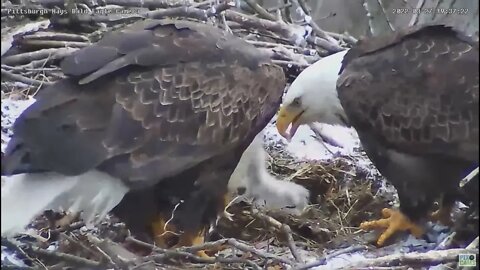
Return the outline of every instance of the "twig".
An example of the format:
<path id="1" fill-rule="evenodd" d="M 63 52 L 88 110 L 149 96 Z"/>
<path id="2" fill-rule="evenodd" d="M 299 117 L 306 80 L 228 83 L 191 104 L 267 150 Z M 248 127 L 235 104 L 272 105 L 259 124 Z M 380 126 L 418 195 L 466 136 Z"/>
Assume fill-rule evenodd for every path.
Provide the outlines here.
<path id="1" fill-rule="evenodd" d="M 75 239 L 72 237 L 71 237 L 65 233 L 60 233 L 60 235 L 71 243 L 90 253 L 91 254 L 96 255 L 96 252 L 89 247 L 86 246 L 82 243 L 76 239 Z"/>
<path id="2" fill-rule="evenodd" d="M 74 51 L 79 50 L 76 48 L 52 48 L 48 49 L 44 49 L 31 52 L 23 53 L 9 56 L 5 57 L 2 57 L 2 64 L 11 65 L 11 66 L 27 64 L 35 60 L 44 60 L 47 58 L 56 59 L 60 59 L 70 54 Z"/>
<path id="3" fill-rule="evenodd" d="M 265 252 L 259 250 L 246 244 L 240 242 L 235 239 L 231 238 L 226 243 L 244 252 L 249 252 L 258 256 L 266 259 L 270 259 L 286 264 L 290 265 L 294 265 L 295 264 L 291 261 L 282 257 L 278 256 L 277 255 Z"/>
<path id="4" fill-rule="evenodd" d="M 158 8 L 166 8 L 182 6 L 190 4 L 190 1 L 186 0 L 94 0 L 90 1 L 84 1 L 87 5 L 92 4 L 88 7 L 102 6 L 109 5 L 115 5 L 127 7 L 135 7 Z M 45 7 L 49 8 L 53 6 L 63 7 L 65 0 L 35 0 L 35 2 Z"/>
<path id="5" fill-rule="evenodd" d="M 442 250 L 446 249 L 450 247 L 456 235 L 456 232 L 453 232 L 447 236 L 435 249 L 438 250 Z"/>
<path id="6" fill-rule="evenodd" d="M 85 42 L 89 43 L 90 41 L 87 37 L 79 34 L 64 33 L 46 32 L 36 32 L 38 33 L 23 36 L 22 38 L 25 39 L 47 40 L 68 41 L 81 42 Z"/>
<path id="7" fill-rule="evenodd" d="M 24 83 L 28 85 L 40 86 L 45 85 L 49 85 L 53 84 L 53 83 L 45 81 L 41 81 L 34 79 L 29 78 L 18 74 L 14 74 L 10 72 L 3 69 L 1 69 L 1 75 L 12 80 L 17 81 Z"/>
<path id="8" fill-rule="evenodd" d="M 142 262 L 151 260 L 158 261 L 162 261 L 169 258 L 175 258 L 182 257 L 193 261 L 199 263 L 213 264 L 214 263 L 239 263 L 246 264 L 256 269 L 263 269 L 255 263 L 251 261 L 245 259 L 239 258 L 225 258 L 221 257 L 205 258 L 195 255 L 192 253 L 204 249 L 209 246 L 215 245 L 215 246 L 223 244 L 228 243 L 230 239 L 219 240 L 214 243 L 207 243 L 203 245 L 194 247 L 186 248 L 170 249 L 163 249 L 139 240 L 132 237 L 127 237 L 127 241 L 149 248 L 160 253 L 148 256 L 141 258 Z"/>
<path id="9" fill-rule="evenodd" d="M 479 236 L 478 236 L 465 248 L 468 249 L 478 249 L 479 245 Z M 477 251 L 478 253 L 478 250 Z"/>
<path id="10" fill-rule="evenodd" d="M 265 30 L 273 32 L 279 35 L 293 45 L 300 44 L 303 39 L 304 41 L 303 32 L 301 36 L 299 31 L 294 27 L 300 28 L 304 28 L 300 26 L 291 25 L 278 21 L 272 21 L 268 20 L 245 15 L 241 13 L 230 10 L 227 10 L 225 14 L 226 18 L 229 20 L 237 23 L 248 29 L 251 28 L 261 30 Z"/>
<path id="11" fill-rule="evenodd" d="M 4 270 L 35 270 L 35 268 L 27 266 L 8 265 L 3 264 L 3 261 L 2 264 L 1 269 Z"/>
<path id="12" fill-rule="evenodd" d="M 302 263 L 304 262 L 297 250 L 294 239 L 293 238 L 291 229 L 288 225 L 284 224 L 283 224 L 281 228 L 281 230 L 285 235 L 287 239 L 287 244 L 292 254 L 292 255 L 297 262 Z"/>
<path id="13" fill-rule="evenodd" d="M 376 258 L 366 259 L 362 261 L 357 261 L 354 263 L 348 265 L 344 265 L 341 269 L 349 269 L 365 267 L 397 266 L 404 265 L 423 265 L 427 264 L 432 265 L 449 262 L 455 262 L 460 254 L 479 254 L 478 249 L 463 249 L 457 248 L 459 249 L 433 250 L 423 253 L 416 252 L 403 254 L 401 253 L 394 254 Z M 318 270 L 327 268 L 323 267 L 319 267 Z M 330 267 L 327 269 L 339 269 Z"/>
<path id="14" fill-rule="evenodd" d="M 271 14 L 261 6 L 254 0 L 244 0 L 252 9 L 260 15 L 260 17 L 268 20 L 275 21 L 277 20 L 275 16 Z"/>
<path id="15" fill-rule="evenodd" d="M 193 258 L 198 259 L 196 255 L 192 255 L 201 250 L 215 249 L 223 245 L 229 245 L 238 249 L 244 252 L 248 252 L 262 258 L 276 260 L 276 261 L 290 265 L 295 264 L 291 261 L 283 258 L 279 256 L 261 251 L 254 248 L 246 244 L 242 243 L 235 239 L 231 238 L 227 239 L 223 239 L 212 242 L 207 242 L 203 244 L 195 246 L 189 247 L 183 247 L 169 250 L 160 248 L 151 244 L 141 241 L 132 237 L 127 237 L 126 240 L 136 244 L 153 250 L 164 254 L 165 255 L 171 254 L 174 256 L 186 256 L 189 258 Z M 156 258 L 159 259 L 158 255 Z"/>
<path id="16" fill-rule="evenodd" d="M 235 6 L 235 2 L 229 0 L 222 3 L 215 5 L 206 10 L 187 6 L 166 9 L 153 11 L 146 13 L 142 15 L 147 18 L 158 19 L 171 16 L 181 16 L 185 17 L 194 18 L 205 21 L 210 17 L 215 16 L 228 9 Z"/>
<path id="17" fill-rule="evenodd" d="M 63 41 L 49 40 L 24 39 L 22 39 L 19 43 L 23 46 L 35 47 L 44 48 L 62 48 L 66 47 L 75 48 L 81 48 L 90 45 L 90 43 L 86 42 Z"/>
<path id="18" fill-rule="evenodd" d="M 110 240 L 106 239 L 100 239 L 95 236 L 89 233 L 87 236 L 89 242 L 93 244 L 96 249 L 111 265 L 115 266 L 115 269 L 121 268 L 124 269 L 129 269 L 129 266 L 136 264 L 133 262 L 140 260 L 140 257 L 132 253 L 126 249 L 122 246 Z M 142 266 L 138 266 L 137 269 L 142 268 Z"/>
<path id="19" fill-rule="evenodd" d="M 335 44 L 333 44 L 324 39 L 317 37 L 313 36 L 309 36 L 308 38 L 307 36 L 307 41 L 312 44 L 321 48 L 323 48 L 330 52 L 330 54 L 333 53 L 345 50 L 345 48 L 343 48 Z"/>
<path id="20" fill-rule="evenodd" d="M 43 257 L 45 257 L 57 259 L 64 261 L 76 266 L 85 267 L 91 267 L 95 268 L 103 265 L 99 262 L 73 255 L 55 251 L 49 251 L 36 247 L 32 246 L 28 248 L 33 252 L 33 253 Z"/>
<path id="21" fill-rule="evenodd" d="M 348 34 L 345 33 L 343 34 L 332 32 L 325 31 L 329 34 L 329 35 L 335 38 L 340 40 L 344 40 L 346 42 L 351 45 L 354 45 L 358 40 L 352 36 Z"/>
<path id="22" fill-rule="evenodd" d="M 460 181 L 459 186 L 462 188 L 467 184 L 479 174 L 479 167 L 476 167 L 475 169 L 466 176 Z"/>
<path id="23" fill-rule="evenodd" d="M 292 3 L 297 6 L 301 8 L 302 14 L 305 20 L 312 28 L 314 32 L 317 36 L 326 40 L 333 45 L 332 46 L 332 47 L 336 47 L 337 50 L 341 50 L 339 45 L 337 41 L 333 38 L 326 32 L 319 27 L 312 18 L 304 0 L 291 0 Z"/>
<path id="24" fill-rule="evenodd" d="M 256 209 L 252 209 L 252 216 L 253 216 L 260 219 L 265 221 L 280 232 L 283 233 L 286 238 L 287 242 L 287 244 L 292 255 L 297 262 L 303 263 L 303 261 L 298 252 L 293 238 L 291 228 L 287 225 L 280 222 L 272 217 L 260 212 Z"/>
<path id="25" fill-rule="evenodd" d="M 266 9 L 269 13 L 274 12 L 276 12 L 278 10 L 288 10 L 288 8 L 292 6 L 291 2 L 287 1 L 283 2 L 285 3 L 282 3 L 277 6 L 266 8 Z"/>

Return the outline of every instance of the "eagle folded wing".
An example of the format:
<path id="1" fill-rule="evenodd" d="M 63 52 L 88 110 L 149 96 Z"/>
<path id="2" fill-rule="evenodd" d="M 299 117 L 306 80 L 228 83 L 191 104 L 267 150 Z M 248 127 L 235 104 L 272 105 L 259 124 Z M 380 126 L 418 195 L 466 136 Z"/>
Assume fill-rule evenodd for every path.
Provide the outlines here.
<path id="1" fill-rule="evenodd" d="M 478 123 L 479 108 L 478 43 L 451 28 L 440 25 L 433 26 L 421 26 L 409 29 L 406 33 L 400 31 L 396 34 L 384 39 L 373 39 L 365 41 L 349 51 L 344 58 L 337 86 L 340 99 L 351 121 L 357 123 L 359 130 L 371 130 L 370 134 L 377 140 L 393 148 L 413 154 L 428 155 L 443 155 L 447 157 L 459 158 L 478 162 L 478 144 L 479 136 Z"/>
<path id="2" fill-rule="evenodd" d="M 37 102 L 22 114 L 14 127 L 18 145 L 28 148 L 30 162 L 33 166 L 70 175 L 78 174 L 98 166 L 111 175 L 130 181 L 160 179 L 179 172 L 237 145 L 254 128 L 258 128 L 266 114 L 265 105 L 275 106 L 285 84 L 284 74 L 281 68 L 272 64 L 267 56 L 247 43 L 218 31 L 210 31 L 211 27 L 193 22 L 147 21 L 106 36 L 96 44 L 77 51 L 62 61 L 61 69 L 72 78 L 58 83 L 38 96 Z M 8 151 L 17 149 L 13 144 Z M 41 148 L 35 145 L 48 145 Z"/>

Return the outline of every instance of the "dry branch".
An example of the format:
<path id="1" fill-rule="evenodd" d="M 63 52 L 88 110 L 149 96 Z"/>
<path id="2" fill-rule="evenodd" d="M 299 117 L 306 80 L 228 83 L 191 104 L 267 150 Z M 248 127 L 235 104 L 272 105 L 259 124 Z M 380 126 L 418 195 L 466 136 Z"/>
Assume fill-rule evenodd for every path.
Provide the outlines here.
<path id="1" fill-rule="evenodd" d="M 234 263 L 238 263 L 251 266 L 255 269 L 263 269 L 252 261 L 246 259 L 238 258 L 212 257 L 208 258 L 200 257 L 194 254 L 197 251 L 214 247 L 217 248 L 224 244 L 229 244 L 243 251 L 250 252 L 258 256 L 271 259 L 283 260 L 283 259 L 272 254 L 268 254 L 257 250 L 245 244 L 241 243 L 234 239 L 225 239 L 209 243 L 204 243 L 203 245 L 199 246 L 190 247 L 174 249 L 163 249 L 131 237 L 127 237 L 127 241 L 149 248 L 157 253 L 141 258 L 141 262 L 152 261 L 162 262 L 167 259 L 178 258 L 182 258 L 192 260 L 193 262 L 206 264 L 223 263 L 229 264 Z"/>
<path id="2" fill-rule="evenodd" d="M 277 20 L 275 16 L 271 14 L 261 6 L 254 0 L 244 0 L 247 4 L 263 18 L 268 20 L 275 21 Z"/>
<path id="3" fill-rule="evenodd" d="M 292 255 L 296 261 L 296 262 L 303 263 L 303 260 L 300 255 L 298 251 L 294 240 L 292 234 L 291 228 L 287 225 L 280 222 L 272 217 L 265 214 L 255 209 L 252 209 L 252 215 L 255 217 L 265 221 L 266 222 L 271 226 L 280 232 L 284 235 L 287 241 L 287 244 Z"/>
<path id="4" fill-rule="evenodd" d="M 1 70 L 1 74 L 3 78 L 4 77 L 14 81 L 16 81 L 24 83 L 28 85 L 41 86 L 46 85 L 50 85 L 53 83 L 46 81 L 41 81 L 23 76 L 18 74 L 15 74 L 2 68 Z"/>
<path id="5" fill-rule="evenodd" d="M 47 40 L 57 40 L 66 41 L 85 42 L 90 42 L 88 38 L 82 35 L 77 34 L 65 33 L 45 32 L 38 32 L 33 34 L 24 36 L 23 38 L 26 39 Z"/>
<path id="6" fill-rule="evenodd" d="M 18 42 L 23 46 L 31 48 L 38 48 L 42 49 L 47 48 L 82 48 L 87 46 L 91 44 L 87 42 L 62 41 L 50 40 L 23 39 L 21 42 Z"/>
<path id="7" fill-rule="evenodd" d="M 192 1 L 184 0 L 87 0 L 77 1 L 91 7 L 110 5 L 116 5 L 126 7 L 134 7 L 157 8 L 168 8 L 189 5 L 193 2 Z M 49 8 L 53 6 L 63 7 L 66 0 L 32 0 L 27 2 L 27 4 L 40 5 Z"/>
<path id="8" fill-rule="evenodd" d="M 409 266 L 422 265 L 435 265 L 444 263 L 453 262 L 457 261 L 459 254 L 479 254 L 478 249 L 465 249 L 457 248 L 459 249 L 438 250 L 434 250 L 423 253 L 414 252 L 412 253 L 398 254 L 394 254 L 381 257 L 378 258 L 366 259 L 363 261 L 359 261 L 352 264 L 346 265 L 344 269 L 350 269 L 362 267 L 381 267 L 400 266 L 405 265 Z M 323 269 L 319 267 L 318 270 Z"/>
<path id="9" fill-rule="evenodd" d="M 33 246 L 32 245 L 29 249 L 32 253 L 38 256 L 49 258 L 57 259 L 61 261 L 67 262 L 72 265 L 79 267 L 83 267 L 96 268 L 102 267 L 102 266 L 106 268 L 109 267 L 107 265 L 103 265 L 99 262 L 80 257 L 78 256 L 65 253 L 56 251 L 49 251 Z"/>
<path id="10" fill-rule="evenodd" d="M 31 52 L 22 53 L 8 56 L 1 59 L 2 64 L 13 66 L 18 65 L 27 65 L 33 61 L 37 61 L 41 60 L 43 61 L 47 59 L 53 59 L 55 60 L 60 59 L 68 55 L 77 50 L 77 48 L 52 48 L 50 49 L 43 49 Z"/>
<path id="11" fill-rule="evenodd" d="M 326 32 L 320 28 L 310 15 L 310 11 L 308 9 L 304 0 L 291 0 L 293 4 L 301 8 L 304 19 L 312 28 L 315 34 L 319 37 L 326 40 L 327 41 L 332 44 L 332 48 L 336 48 L 339 52 L 342 50 L 337 41 L 333 38 Z"/>
<path id="12" fill-rule="evenodd" d="M 164 19 L 162 18 L 173 16 L 173 17 L 178 16 L 193 18 L 200 20 L 206 21 L 209 17 L 215 16 L 228 9 L 235 6 L 235 3 L 231 1 L 226 1 L 216 5 L 214 5 L 206 10 L 187 6 L 171 8 L 169 9 L 159 10 L 148 12 L 142 15 L 147 18 L 158 19 Z"/>

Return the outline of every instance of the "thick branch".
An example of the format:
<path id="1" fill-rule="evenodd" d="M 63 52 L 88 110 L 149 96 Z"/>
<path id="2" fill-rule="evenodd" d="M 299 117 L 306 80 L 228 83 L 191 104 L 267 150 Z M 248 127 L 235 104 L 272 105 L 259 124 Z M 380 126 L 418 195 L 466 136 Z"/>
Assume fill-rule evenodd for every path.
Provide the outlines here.
<path id="1" fill-rule="evenodd" d="M 157 8 L 166 8 L 177 7 L 181 6 L 190 5 L 192 1 L 184 0 L 93 0 L 89 1 L 85 0 L 81 0 L 76 2 L 85 4 L 90 7 L 110 5 L 116 5 L 126 7 L 134 7 Z M 64 0 L 32 0 L 31 3 L 34 4 L 38 4 L 44 7 L 49 7 L 56 6 L 63 7 L 65 2 Z"/>
<path id="2" fill-rule="evenodd" d="M 254 0 L 244 0 L 249 6 L 263 18 L 268 20 L 275 21 L 276 21 L 276 17 L 275 16 L 271 14 L 261 6 Z"/>

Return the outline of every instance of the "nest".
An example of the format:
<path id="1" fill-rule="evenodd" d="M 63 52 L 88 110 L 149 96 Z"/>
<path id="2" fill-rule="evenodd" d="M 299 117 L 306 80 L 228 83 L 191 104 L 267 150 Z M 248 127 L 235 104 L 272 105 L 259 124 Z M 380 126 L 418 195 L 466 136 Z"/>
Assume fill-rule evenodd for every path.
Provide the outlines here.
<path id="1" fill-rule="evenodd" d="M 93 228 L 88 228 L 78 220 L 60 229 L 52 225 L 63 215 L 48 211 L 31 224 L 30 233 L 11 239 L 2 239 L 2 268 L 9 269 L 219 269 L 310 269 L 314 267 L 327 267 L 317 269 L 332 269 L 328 261 L 341 255 L 370 250 L 370 242 L 375 239 L 358 230 L 359 222 L 378 217 L 381 209 L 390 205 L 394 198 L 392 194 L 381 190 L 385 184 L 382 178 L 362 169 L 349 157 L 339 157 L 326 161 L 301 161 L 283 152 L 279 145 L 268 145 L 272 159 L 268 162 L 271 173 L 304 186 L 310 191 L 312 205 L 299 216 L 289 215 L 282 211 L 264 211 L 244 202 L 233 205 L 228 209 L 234 216 L 234 221 L 222 218 L 210 236 L 210 241 L 200 246 L 165 250 L 132 237 L 124 224 L 112 216 Z M 100 39 L 106 33 L 142 18 L 181 18 L 211 23 L 235 34 L 269 54 L 274 62 L 282 66 L 290 82 L 306 67 L 322 57 L 344 49 L 357 41 L 349 35 L 323 31 L 311 18 L 305 2 L 300 0 L 266 10 L 254 1 L 246 1 L 239 7 L 232 1 L 129 1 L 119 0 L 87 1 L 77 4 L 69 0 L 26 0 L 24 6 L 8 2 L 2 9 L 2 100 L 23 100 L 34 96 L 45 87 L 64 77 L 58 66 L 63 57 Z M 465 249 L 451 249 L 429 253 L 394 255 L 397 251 L 390 251 L 376 259 L 366 258 L 343 269 L 391 266 L 392 260 L 402 267 L 444 263 L 452 265 L 460 253 L 473 252 L 478 255 L 478 238 Z M 3 121 L 5 109 L 2 105 L 2 145 L 8 136 L 11 121 Z M 217 256 L 210 258 L 198 257 L 195 252 L 202 249 L 211 250 Z M 28 10 L 46 11 L 25 15 L 11 14 L 11 10 Z M 461 245 L 450 241 L 441 242 L 444 248 Z M 299 23 L 291 18 L 294 9 L 302 19 Z M 58 13 L 72 8 L 86 12 Z M 10 45 L 10 49 L 4 51 L 4 45 Z"/>

